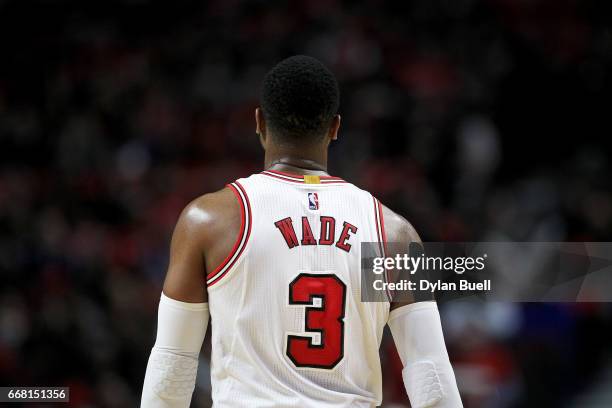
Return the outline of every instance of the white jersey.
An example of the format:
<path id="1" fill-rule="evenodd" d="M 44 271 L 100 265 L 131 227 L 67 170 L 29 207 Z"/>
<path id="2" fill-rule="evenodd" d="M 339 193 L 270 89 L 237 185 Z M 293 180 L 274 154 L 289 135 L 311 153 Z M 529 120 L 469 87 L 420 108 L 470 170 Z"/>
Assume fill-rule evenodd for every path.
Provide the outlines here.
<path id="1" fill-rule="evenodd" d="M 384 327 L 388 320 L 389 306 L 387 302 L 362 302 L 360 284 L 360 242 L 384 242 L 381 205 L 371 194 L 333 176 L 304 176 L 272 171 L 264 171 L 228 185 L 236 195 L 242 211 L 242 227 L 232 252 L 219 267 L 207 275 L 208 294 L 212 326 L 212 396 L 215 407 L 373 407 L 382 402 L 382 384 L 379 350 Z"/>

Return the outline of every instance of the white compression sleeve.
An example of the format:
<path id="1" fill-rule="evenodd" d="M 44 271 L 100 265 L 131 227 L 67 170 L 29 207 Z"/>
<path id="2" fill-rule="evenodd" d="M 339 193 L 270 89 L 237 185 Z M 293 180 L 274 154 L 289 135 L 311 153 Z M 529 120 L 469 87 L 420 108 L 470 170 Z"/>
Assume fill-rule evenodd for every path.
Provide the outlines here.
<path id="1" fill-rule="evenodd" d="M 141 401 L 141 408 L 185 408 L 189 407 L 195 384 L 199 353 L 205 336 L 209 318 L 208 303 L 190 303 L 182 302 L 169 298 L 162 293 L 159 306 L 158 315 L 157 337 L 149 359 L 145 376 Z"/>
<path id="2" fill-rule="evenodd" d="M 463 406 L 461 401 L 452 367 L 450 363 L 445 344 L 437 304 L 431 301 L 410 304 L 391 311 L 388 322 L 399 354 L 404 367 L 402 374 L 406 390 L 413 408 L 424 408 L 428 407 L 443 408 L 459 408 Z"/>

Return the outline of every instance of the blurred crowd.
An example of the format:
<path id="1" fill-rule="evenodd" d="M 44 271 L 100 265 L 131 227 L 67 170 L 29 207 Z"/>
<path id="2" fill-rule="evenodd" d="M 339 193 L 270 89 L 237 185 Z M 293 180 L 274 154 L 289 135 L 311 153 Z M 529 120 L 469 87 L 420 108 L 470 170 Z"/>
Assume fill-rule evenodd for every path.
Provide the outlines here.
<path id="1" fill-rule="evenodd" d="M 433 0 L 392 2 L 323 0 L 277 1 L 186 1 L 115 0 L 97 3 L 58 0 L 32 2 L 0 1 L 0 385 L 70 385 L 73 407 L 137 407 L 148 354 L 154 341 L 156 308 L 167 263 L 169 236 L 180 211 L 192 198 L 261 169 L 263 155 L 255 135 L 254 114 L 263 74 L 287 55 L 306 54 L 319 58 L 337 75 L 341 88 L 342 133 L 330 151 L 330 172 L 376 194 L 388 206 L 408 218 L 426 241 L 612 241 L 612 210 L 609 99 L 612 89 L 612 3 L 601 0 Z M 612 307 L 607 304 L 481 304 L 454 302 L 442 306 L 445 333 L 466 408 L 555 407 L 571 406 L 600 384 L 612 357 Z M 408 406 L 392 341 L 387 335 L 382 347 L 386 406 Z M 203 353 L 193 407 L 209 407 L 208 344 Z"/>

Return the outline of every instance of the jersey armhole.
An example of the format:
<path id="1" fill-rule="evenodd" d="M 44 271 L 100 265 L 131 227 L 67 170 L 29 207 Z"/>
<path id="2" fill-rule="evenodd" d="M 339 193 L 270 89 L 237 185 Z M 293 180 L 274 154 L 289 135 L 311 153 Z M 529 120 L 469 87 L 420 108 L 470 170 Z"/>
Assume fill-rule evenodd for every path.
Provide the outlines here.
<path id="1" fill-rule="evenodd" d="M 382 205 L 378 199 L 372 196 L 374 205 L 374 213 L 375 225 L 380 256 L 386 257 L 388 252 L 387 247 L 387 238 L 385 230 L 383 212 Z M 387 287 L 385 291 L 386 296 L 389 303 L 393 300 L 393 294 L 391 290 Z M 383 280 L 388 283 L 390 282 L 388 270 L 385 268 L 383 276 Z"/>
<path id="2" fill-rule="evenodd" d="M 374 206 L 375 218 L 376 229 L 380 252 L 382 256 L 386 256 L 387 250 L 387 238 L 385 230 L 384 219 L 382 205 L 379 200 L 372 196 L 374 202 Z"/>
<path id="3" fill-rule="evenodd" d="M 209 287 L 219 282 L 236 263 L 243 253 L 251 233 L 252 215 L 250 203 L 246 192 L 240 183 L 238 181 L 226 185 L 234 194 L 239 204 L 241 213 L 241 224 L 240 229 L 233 247 L 231 251 L 220 265 L 216 267 L 213 271 L 206 275 L 206 284 Z"/>

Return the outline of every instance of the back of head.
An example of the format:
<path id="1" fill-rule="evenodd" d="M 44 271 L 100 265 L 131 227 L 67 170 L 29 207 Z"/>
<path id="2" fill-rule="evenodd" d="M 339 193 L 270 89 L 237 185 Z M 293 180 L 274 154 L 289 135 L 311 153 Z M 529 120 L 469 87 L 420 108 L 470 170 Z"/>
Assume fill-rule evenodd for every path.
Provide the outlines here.
<path id="1" fill-rule="evenodd" d="M 261 97 L 261 106 L 267 126 L 274 138 L 280 141 L 301 144 L 313 142 L 323 139 L 334 117 L 337 113 L 339 104 L 339 90 L 337 82 L 334 76 L 321 62 L 314 58 L 306 56 L 298 55 L 283 60 L 267 73 L 264 79 Z"/>

